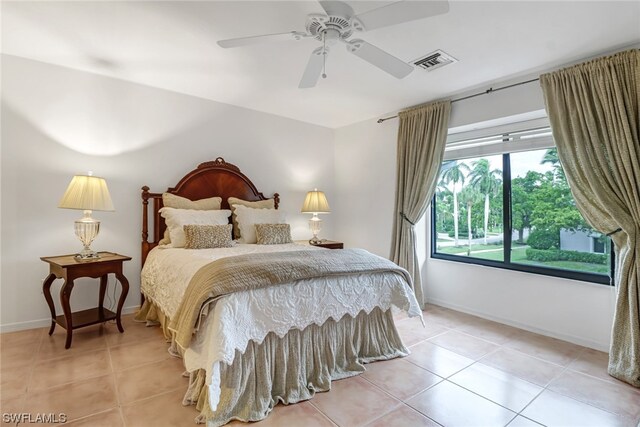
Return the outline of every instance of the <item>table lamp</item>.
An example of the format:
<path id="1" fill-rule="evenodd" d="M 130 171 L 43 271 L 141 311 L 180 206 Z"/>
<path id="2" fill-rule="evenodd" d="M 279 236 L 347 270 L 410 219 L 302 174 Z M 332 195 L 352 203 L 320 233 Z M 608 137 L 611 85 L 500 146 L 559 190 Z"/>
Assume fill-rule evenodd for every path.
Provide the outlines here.
<path id="1" fill-rule="evenodd" d="M 330 213 L 330 208 L 324 192 L 320 191 L 316 188 L 312 191 L 309 191 L 307 194 L 301 210 L 302 213 L 312 213 L 313 215 L 309 222 L 310 228 L 313 234 L 313 238 L 308 242 L 313 245 L 316 245 L 322 242 L 318 237 L 318 235 L 321 229 L 321 224 L 322 220 L 318 217 L 318 214 L 323 213 Z"/>
<path id="2" fill-rule="evenodd" d="M 90 245 L 97 236 L 100 228 L 100 222 L 91 216 L 93 210 L 104 211 L 114 211 L 114 209 L 106 182 L 103 178 L 93 176 L 91 172 L 86 175 L 77 175 L 73 177 L 59 204 L 58 208 L 76 209 L 85 211 L 83 217 L 75 221 L 75 233 L 84 246 L 83 250 L 75 256 L 78 258 L 85 259 L 98 258 L 98 253 L 91 249 Z"/>

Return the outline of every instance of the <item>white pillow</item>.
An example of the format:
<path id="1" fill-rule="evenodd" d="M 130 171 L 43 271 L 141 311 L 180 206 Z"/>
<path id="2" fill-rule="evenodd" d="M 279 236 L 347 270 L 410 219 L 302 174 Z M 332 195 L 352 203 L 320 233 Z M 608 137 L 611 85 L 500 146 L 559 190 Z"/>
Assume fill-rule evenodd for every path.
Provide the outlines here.
<path id="1" fill-rule="evenodd" d="M 186 242 L 185 234 L 183 229 L 184 225 L 224 225 L 229 223 L 228 219 L 231 214 L 231 210 L 203 210 L 181 209 L 164 207 L 159 211 L 165 220 L 169 233 L 172 247 L 184 247 Z"/>
<path id="2" fill-rule="evenodd" d="M 257 238 L 255 224 L 280 224 L 285 223 L 285 214 L 282 212 L 275 209 L 256 209 L 237 204 L 233 206 L 235 210 L 236 218 L 239 226 L 241 237 L 240 242 L 244 243 L 253 244 L 257 243 Z"/>

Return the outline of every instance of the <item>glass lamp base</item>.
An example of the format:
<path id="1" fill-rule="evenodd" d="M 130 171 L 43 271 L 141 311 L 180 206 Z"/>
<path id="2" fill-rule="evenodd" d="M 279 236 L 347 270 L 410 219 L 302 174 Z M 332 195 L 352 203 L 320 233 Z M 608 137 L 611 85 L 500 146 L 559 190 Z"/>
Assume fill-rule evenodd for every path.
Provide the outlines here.
<path id="1" fill-rule="evenodd" d="M 93 259 L 99 257 L 98 253 L 90 248 L 90 245 L 95 238 L 99 234 L 100 226 L 100 221 L 97 220 L 91 217 L 91 211 L 85 209 L 83 218 L 75 221 L 74 227 L 76 235 L 82 243 L 84 247 L 75 257 L 81 259 Z"/>
<path id="2" fill-rule="evenodd" d="M 75 255 L 75 258 L 82 259 L 96 259 L 100 257 L 98 252 L 95 251 L 88 247 L 85 247 L 84 249 Z"/>
<path id="3" fill-rule="evenodd" d="M 322 220 L 314 213 L 313 217 L 309 220 L 309 225 L 313 235 L 312 239 L 308 240 L 311 245 L 317 245 L 321 243 L 322 242 L 318 237 L 318 235 L 321 230 L 322 224 Z"/>

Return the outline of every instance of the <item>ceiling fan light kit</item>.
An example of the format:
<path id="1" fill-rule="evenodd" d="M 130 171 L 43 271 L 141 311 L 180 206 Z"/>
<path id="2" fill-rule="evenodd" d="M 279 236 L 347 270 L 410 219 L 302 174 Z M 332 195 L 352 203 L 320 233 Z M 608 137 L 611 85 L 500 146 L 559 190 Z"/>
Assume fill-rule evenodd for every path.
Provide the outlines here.
<path id="1" fill-rule="evenodd" d="M 325 77 L 324 69 L 326 57 L 329 53 L 330 47 L 340 42 L 346 45 L 347 51 L 399 79 L 404 78 L 412 72 L 414 67 L 379 48 L 360 39 L 349 39 L 355 31 L 361 32 L 437 15 L 449 12 L 449 6 L 446 0 L 436 1 L 400 1 L 356 15 L 350 5 L 340 1 L 319 1 L 326 14 L 308 14 L 305 27 L 306 32 L 295 31 L 258 36 L 246 37 L 218 41 L 218 45 L 224 48 L 231 48 L 272 41 L 302 40 L 308 38 L 313 38 L 323 43 L 322 47 L 313 49 L 298 88 L 310 88 L 315 86 L 321 74 Z"/>

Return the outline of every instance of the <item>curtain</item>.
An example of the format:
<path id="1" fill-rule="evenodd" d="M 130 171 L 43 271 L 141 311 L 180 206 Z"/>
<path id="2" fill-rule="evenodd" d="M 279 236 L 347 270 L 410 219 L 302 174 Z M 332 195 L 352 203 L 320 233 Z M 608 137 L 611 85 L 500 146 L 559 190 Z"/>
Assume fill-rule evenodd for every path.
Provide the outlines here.
<path id="1" fill-rule="evenodd" d="M 394 217 L 394 227 L 392 241 L 392 260 L 400 266 L 408 270 L 413 279 L 413 288 L 419 304 L 423 307 L 425 302 L 421 281 L 420 270 L 416 253 L 415 223 L 423 217 L 434 193 L 438 174 L 443 158 L 451 106 L 450 101 L 442 101 L 399 112 L 399 122 L 397 156 L 397 175 Z"/>
<path id="2" fill-rule="evenodd" d="M 587 222 L 599 232 L 610 235 L 615 245 L 616 264 L 614 277 L 617 295 L 608 370 L 610 375 L 640 388 L 640 141 L 639 130 L 640 50 L 631 50 L 541 76 L 541 83 L 559 157 L 578 208 Z"/>

